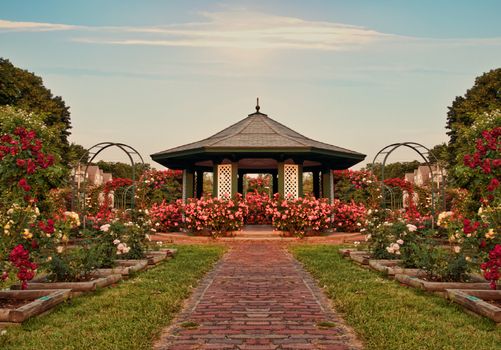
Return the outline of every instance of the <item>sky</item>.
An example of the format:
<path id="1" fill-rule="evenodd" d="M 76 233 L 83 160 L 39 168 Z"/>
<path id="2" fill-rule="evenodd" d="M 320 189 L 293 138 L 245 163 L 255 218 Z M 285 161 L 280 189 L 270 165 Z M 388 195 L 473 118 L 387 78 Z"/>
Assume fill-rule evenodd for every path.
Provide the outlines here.
<path id="1" fill-rule="evenodd" d="M 458 95 L 463 95 L 481 73 L 501 67 L 501 0 L 423 0 L 419 1 L 359 0 L 348 1 L 292 0 L 243 1 L 91 0 L 82 1 L 52 0 L 1 0 L 0 5 L 0 56 L 42 77 L 46 86 L 70 106 L 72 125 L 70 141 L 89 147 L 103 141 L 126 143 L 139 151 L 146 162 L 152 163 L 149 154 L 205 138 L 244 118 L 254 111 L 256 97 L 260 98 L 261 112 L 311 138 L 367 154 L 367 159 L 357 167 L 370 163 L 381 148 L 391 143 L 411 141 L 420 143 L 430 148 L 447 140 L 445 125 L 447 108 Z M 389 162 L 413 160 L 415 156 L 404 151 L 393 154 Z M 102 153 L 102 159 L 116 161 L 126 159 L 113 152 Z"/>

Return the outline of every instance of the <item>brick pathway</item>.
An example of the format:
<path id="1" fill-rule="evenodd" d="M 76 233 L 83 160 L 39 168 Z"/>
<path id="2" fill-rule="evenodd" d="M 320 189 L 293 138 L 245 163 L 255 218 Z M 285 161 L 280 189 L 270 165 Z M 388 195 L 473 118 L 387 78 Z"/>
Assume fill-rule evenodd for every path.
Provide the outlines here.
<path id="1" fill-rule="evenodd" d="M 165 331 L 155 345 L 154 349 L 252 349 L 257 350 L 280 349 L 361 349 L 360 344 L 353 334 L 331 310 L 327 300 L 310 276 L 287 252 L 284 247 L 274 242 L 243 242 L 232 246 L 231 250 L 215 268 L 212 272 L 205 277 L 174 324 Z M 330 326 L 322 328 L 322 324 Z"/>

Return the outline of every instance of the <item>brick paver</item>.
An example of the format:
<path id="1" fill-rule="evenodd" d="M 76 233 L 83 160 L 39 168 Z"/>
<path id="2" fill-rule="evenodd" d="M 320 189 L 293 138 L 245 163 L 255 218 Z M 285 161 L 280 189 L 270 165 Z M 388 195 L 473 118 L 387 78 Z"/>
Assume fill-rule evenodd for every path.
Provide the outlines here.
<path id="1" fill-rule="evenodd" d="M 204 279 L 190 299 L 186 307 L 172 326 L 164 332 L 153 348 L 178 350 L 187 349 L 248 349 L 258 350 L 283 349 L 361 349 L 360 344 L 350 330 L 330 308 L 328 301 L 312 279 L 281 245 L 274 242 L 243 242 L 234 245 L 220 263 Z"/>

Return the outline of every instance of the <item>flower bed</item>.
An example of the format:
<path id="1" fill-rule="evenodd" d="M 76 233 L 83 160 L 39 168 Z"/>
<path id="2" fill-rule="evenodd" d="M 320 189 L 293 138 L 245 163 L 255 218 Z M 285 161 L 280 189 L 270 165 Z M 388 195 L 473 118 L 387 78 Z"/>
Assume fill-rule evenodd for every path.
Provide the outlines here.
<path id="1" fill-rule="evenodd" d="M 0 323 L 20 323 L 31 317 L 38 315 L 52 308 L 58 304 L 68 299 L 71 291 L 68 289 L 62 289 L 60 290 L 30 290 L 8 291 L 0 291 Z M 1 306 L 1 301 L 17 301 L 23 305 L 11 308 L 5 308 Z"/>
<path id="2" fill-rule="evenodd" d="M 286 232 L 291 235 L 302 237 L 306 234 L 317 234 L 330 228 L 333 209 L 326 199 L 316 199 L 313 197 L 298 198 L 289 200 L 283 199 L 277 194 L 268 209 L 268 211 L 272 216 L 273 227 L 279 231 Z"/>

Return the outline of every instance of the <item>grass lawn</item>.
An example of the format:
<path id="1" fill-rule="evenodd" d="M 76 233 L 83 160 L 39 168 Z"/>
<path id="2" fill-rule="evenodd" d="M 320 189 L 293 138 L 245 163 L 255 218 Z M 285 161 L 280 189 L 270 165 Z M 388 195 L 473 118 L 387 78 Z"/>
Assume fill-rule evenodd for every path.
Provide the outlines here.
<path id="1" fill-rule="evenodd" d="M 337 252 L 338 246 L 296 246 L 291 249 L 294 255 L 317 280 L 332 301 L 336 310 L 342 314 L 349 325 L 353 327 L 368 349 L 388 350 L 393 349 L 431 349 L 435 350 L 452 349 L 457 350 L 462 349 L 474 350 L 490 349 L 501 349 L 501 328 L 488 319 L 470 315 L 464 312 L 462 308 L 442 298 L 402 286 L 396 282 L 385 279 L 377 273 L 364 269 L 341 257 Z"/>
<path id="2" fill-rule="evenodd" d="M 161 264 L 153 269 L 140 273 L 135 277 L 112 288 L 108 288 L 92 294 L 78 297 L 65 304 L 59 306 L 50 314 L 29 320 L 21 326 L 9 328 L 6 334 L 0 336 L 0 349 L 32 349 L 36 350 L 75 349 L 150 349 L 153 340 L 165 326 L 169 324 L 181 307 L 184 299 L 189 296 L 191 289 L 222 255 L 225 250 L 222 246 L 177 246 L 178 251 L 175 258 Z"/>

